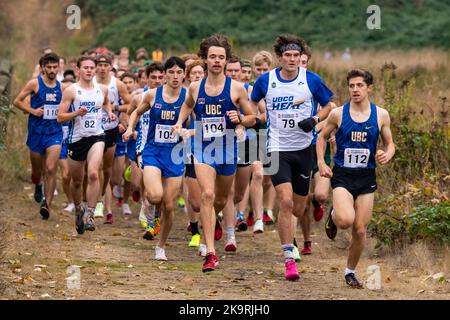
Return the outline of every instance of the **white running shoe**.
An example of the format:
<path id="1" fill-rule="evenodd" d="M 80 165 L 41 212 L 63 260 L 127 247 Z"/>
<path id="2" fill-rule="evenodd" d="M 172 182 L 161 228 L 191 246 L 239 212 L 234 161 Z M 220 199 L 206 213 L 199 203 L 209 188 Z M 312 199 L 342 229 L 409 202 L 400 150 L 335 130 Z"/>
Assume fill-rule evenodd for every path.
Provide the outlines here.
<path id="1" fill-rule="evenodd" d="M 128 204 L 127 203 L 123 203 L 122 206 L 122 213 L 125 215 L 131 215 L 132 213 L 132 212 Z"/>
<path id="2" fill-rule="evenodd" d="M 94 214 L 94 218 L 103 218 L 104 216 L 104 206 L 103 202 L 98 202 L 95 209 Z"/>
<path id="3" fill-rule="evenodd" d="M 167 258 L 165 254 L 165 249 L 157 246 L 155 248 L 155 260 L 162 261 L 167 261 Z"/>
<path id="4" fill-rule="evenodd" d="M 113 196 L 117 199 L 122 198 L 122 194 L 121 187 L 118 185 L 114 185 L 113 189 L 112 190 Z"/>
<path id="5" fill-rule="evenodd" d="M 253 233 L 263 233 L 264 231 L 264 225 L 262 219 L 257 219 L 255 222 L 254 226 L 253 227 Z"/>
<path id="6" fill-rule="evenodd" d="M 207 248 L 206 244 L 200 244 L 198 252 L 198 255 L 202 257 L 206 257 L 207 252 Z"/>
<path id="7" fill-rule="evenodd" d="M 74 212 L 72 211 L 76 208 L 75 207 L 74 203 L 69 203 L 63 210 L 63 211 L 68 212 Z"/>

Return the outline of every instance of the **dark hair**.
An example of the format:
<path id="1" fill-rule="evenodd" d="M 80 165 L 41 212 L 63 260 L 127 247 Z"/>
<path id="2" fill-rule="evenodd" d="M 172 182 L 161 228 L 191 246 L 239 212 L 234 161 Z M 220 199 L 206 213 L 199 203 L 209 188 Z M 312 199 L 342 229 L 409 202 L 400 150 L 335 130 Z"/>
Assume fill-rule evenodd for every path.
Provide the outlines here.
<path id="1" fill-rule="evenodd" d="M 112 67 L 112 57 L 110 55 L 106 54 L 98 54 L 96 57 L 97 64 L 102 63 L 107 63 L 111 65 Z"/>
<path id="2" fill-rule="evenodd" d="M 199 57 L 203 59 L 207 59 L 208 53 L 209 48 L 213 46 L 221 47 L 225 49 L 226 55 L 226 59 L 228 60 L 232 55 L 232 53 L 231 46 L 227 37 L 221 34 L 214 34 L 207 38 L 204 38 L 200 44 L 200 48 L 198 54 Z"/>
<path id="3" fill-rule="evenodd" d="M 74 83 L 77 82 L 73 79 L 64 79 L 60 82 L 63 83 Z"/>
<path id="4" fill-rule="evenodd" d="M 77 67 L 80 68 L 82 62 L 90 60 L 90 61 L 94 62 L 94 63 L 96 67 L 97 63 L 96 60 L 92 57 L 88 55 L 84 55 L 80 57 L 79 57 L 77 61 Z"/>
<path id="5" fill-rule="evenodd" d="M 275 54 L 279 57 L 281 57 L 283 53 L 284 52 L 283 47 L 287 45 L 292 44 L 298 45 L 301 49 L 301 53 L 304 53 L 306 45 L 305 41 L 301 38 L 295 35 L 289 34 L 284 34 L 286 35 L 281 35 L 277 37 L 273 46 Z"/>
<path id="6" fill-rule="evenodd" d="M 40 58 L 39 63 L 40 66 L 43 67 L 48 64 L 51 63 L 57 63 L 59 66 L 59 57 L 57 54 L 53 53 L 49 53 L 47 54 L 46 54 Z"/>
<path id="7" fill-rule="evenodd" d="M 364 82 L 368 85 L 368 86 L 373 84 L 373 76 L 369 71 L 361 69 L 352 69 L 354 70 L 350 70 L 347 75 L 347 86 L 349 83 L 350 79 L 358 77 L 362 77 Z"/>
<path id="8" fill-rule="evenodd" d="M 301 53 L 307 56 L 308 57 L 308 61 L 310 60 L 312 56 L 312 52 L 310 47 L 305 43 L 305 46 L 303 47 L 304 51 Z"/>
<path id="9" fill-rule="evenodd" d="M 161 71 L 159 72 L 164 73 L 165 71 L 164 66 L 162 63 L 158 62 L 153 62 L 155 63 L 152 63 L 145 68 L 145 74 L 146 74 L 148 78 L 151 72 L 152 73 L 156 71 Z"/>
<path id="10" fill-rule="evenodd" d="M 234 55 L 233 54 L 227 62 L 228 63 L 239 63 L 241 66 L 242 68 L 242 63 L 239 57 Z"/>
<path id="11" fill-rule="evenodd" d="M 63 75 L 64 79 L 67 75 L 71 75 L 75 78 L 76 77 L 75 72 L 71 69 L 66 69 L 68 70 L 64 71 Z"/>
<path id="12" fill-rule="evenodd" d="M 179 67 L 184 71 L 186 68 L 185 63 L 181 58 L 176 56 L 173 56 L 166 60 L 166 61 L 164 65 L 164 71 L 166 71 L 171 68 L 175 66 L 175 65 Z"/>
<path id="13" fill-rule="evenodd" d="M 134 73 L 130 72 L 126 71 L 128 72 L 123 73 L 121 77 L 120 78 L 121 82 L 122 81 L 126 78 L 129 77 L 127 78 L 131 78 L 136 82 L 137 80 L 136 75 Z"/>

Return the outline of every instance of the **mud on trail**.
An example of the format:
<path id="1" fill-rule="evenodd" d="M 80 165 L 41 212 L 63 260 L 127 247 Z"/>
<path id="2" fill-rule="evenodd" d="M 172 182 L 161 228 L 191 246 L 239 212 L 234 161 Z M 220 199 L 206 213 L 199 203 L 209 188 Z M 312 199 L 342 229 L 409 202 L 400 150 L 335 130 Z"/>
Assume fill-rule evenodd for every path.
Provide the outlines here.
<path id="1" fill-rule="evenodd" d="M 301 276 L 299 282 L 284 281 L 284 265 L 278 235 L 274 228 L 267 228 L 263 234 L 254 235 L 251 231 L 237 233 L 238 249 L 237 254 L 224 253 L 225 237 L 217 243 L 217 253 L 221 263 L 214 273 L 203 274 L 201 270 L 202 260 L 194 249 L 187 246 L 191 234 L 186 230 L 187 218 L 182 208 L 177 210 L 175 221 L 166 250 L 168 262 L 153 261 L 156 242 L 142 239 L 142 230 L 137 218 L 139 206 L 132 204 L 133 216 L 122 216 L 120 208 L 114 206 L 114 225 L 103 225 L 101 219 L 97 219 L 97 230 L 80 236 L 76 234 L 73 215 L 62 211 L 65 198 L 61 193 L 55 199 L 55 206 L 48 221 L 43 221 L 39 214 L 39 207 L 34 201 L 31 186 L 27 185 L 21 193 L 0 195 L 0 215 L 8 221 L 8 247 L 0 265 L 0 278 L 6 288 L 0 294 L 1 299 L 284 299 L 343 299 L 450 299 L 449 283 L 434 280 L 423 271 L 397 266 L 391 258 L 377 258 L 370 247 L 362 257 L 357 273 L 362 280 L 366 280 L 367 266 L 375 264 L 381 267 L 382 289 L 375 291 L 367 289 L 359 290 L 346 288 L 343 278 L 349 237 L 341 231 L 335 241 L 330 241 L 325 235 L 321 221 L 315 225 L 313 237 L 313 255 L 305 256 L 299 266 Z M 66 269 L 73 264 L 81 267 L 81 289 L 68 289 Z M 373 246 L 373 241 L 368 241 L 369 246 Z"/>

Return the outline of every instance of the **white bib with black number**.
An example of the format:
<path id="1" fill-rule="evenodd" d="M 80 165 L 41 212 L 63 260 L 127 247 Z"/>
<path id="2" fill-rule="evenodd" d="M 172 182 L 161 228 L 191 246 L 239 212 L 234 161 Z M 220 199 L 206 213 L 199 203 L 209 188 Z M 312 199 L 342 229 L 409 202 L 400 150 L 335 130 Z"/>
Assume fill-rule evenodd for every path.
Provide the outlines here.
<path id="1" fill-rule="evenodd" d="M 47 120 L 53 120 L 57 119 L 57 117 L 58 109 L 59 105 L 44 105 L 44 113 L 43 118 Z"/>
<path id="2" fill-rule="evenodd" d="M 299 121 L 300 117 L 300 113 L 296 112 L 279 112 L 277 113 L 276 122 L 276 127 L 277 129 L 288 130 L 295 130 L 297 129 L 297 125 Z"/>
<path id="3" fill-rule="evenodd" d="M 226 126 L 226 122 L 225 117 L 211 117 L 207 118 L 203 118 L 202 120 L 203 134 L 203 139 L 209 139 L 217 137 L 221 137 L 225 135 Z"/>
<path id="4" fill-rule="evenodd" d="M 99 119 L 98 115 L 95 113 L 88 113 L 82 117 L 82 126 L 85 132 L 89 134 L 96 134 L 98 125 Z"/>
<path id="5" fill-rule="evenodd" d="M 178 136 L 172 132 L 171 128 L 172 126 L 171 125 L 167 125 L 157 124 L 155 130 L 155 142 L 160 143 L 177 143 L 178 139 Z"/>
<path id="6" fill-rule="evenodd" d="M 346 148 L 344 151 L 344 167 L 351 168 L 366 168 L 368 164 L 369 161 L 370 151 L 369 149 L 357 148 Z"/>

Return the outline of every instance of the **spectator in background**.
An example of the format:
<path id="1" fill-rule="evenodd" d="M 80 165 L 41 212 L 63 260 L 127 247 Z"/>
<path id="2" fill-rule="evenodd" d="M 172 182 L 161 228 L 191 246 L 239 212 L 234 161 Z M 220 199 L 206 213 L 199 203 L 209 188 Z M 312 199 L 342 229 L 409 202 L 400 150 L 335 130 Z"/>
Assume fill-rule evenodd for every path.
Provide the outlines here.
<path id="1" fill-rule="evenodd" d="M 327 61 L 332 59 L 332 55 L 331 51 L 327 50 L 324 54 L 324 59 L 327 60 Z"/>
<path id="2" fill-rule="evenodd" d="M 62 81 L 64 79 L 64 75 L 66 60 L 64 57 L 60 57 L 59 64 L 59 70 L 57 74 L 57 79 L 58 81 Z"/>
<path id="3" fill-rule="evenodd" d="M 129 57 L 129 49 L 126 47 L 122 47 L 119 54 L 117 67 L 119 68 L 117 69 L 123 69 L 127 70 L 130 64 Z"/>
<path id="4" fill-rule="evenodd" d="M 155 62 L 162 62 L 163 60 L 163 53 L 161 49 L 160 48 L 156 48 L 152 53 L 152 61 Z"/>
<path id="5" fill-rule="evenodd" d="M 342 55 L 341 59 L 346 62 L 347 62 L 351 61 L 352 57 L 351 56 L 350 49 L 348 48 L 347 47 Z"/>
<path id="6" fill-rule="evenodd" d="M 133 64 L 132 68 L 133 72 L 138 72 L 139 69 L 143 67 L 149 63 L 149 56 L 147 51 L 145 48 L 141 48 L 136 51 L 136 60 Z"/>

